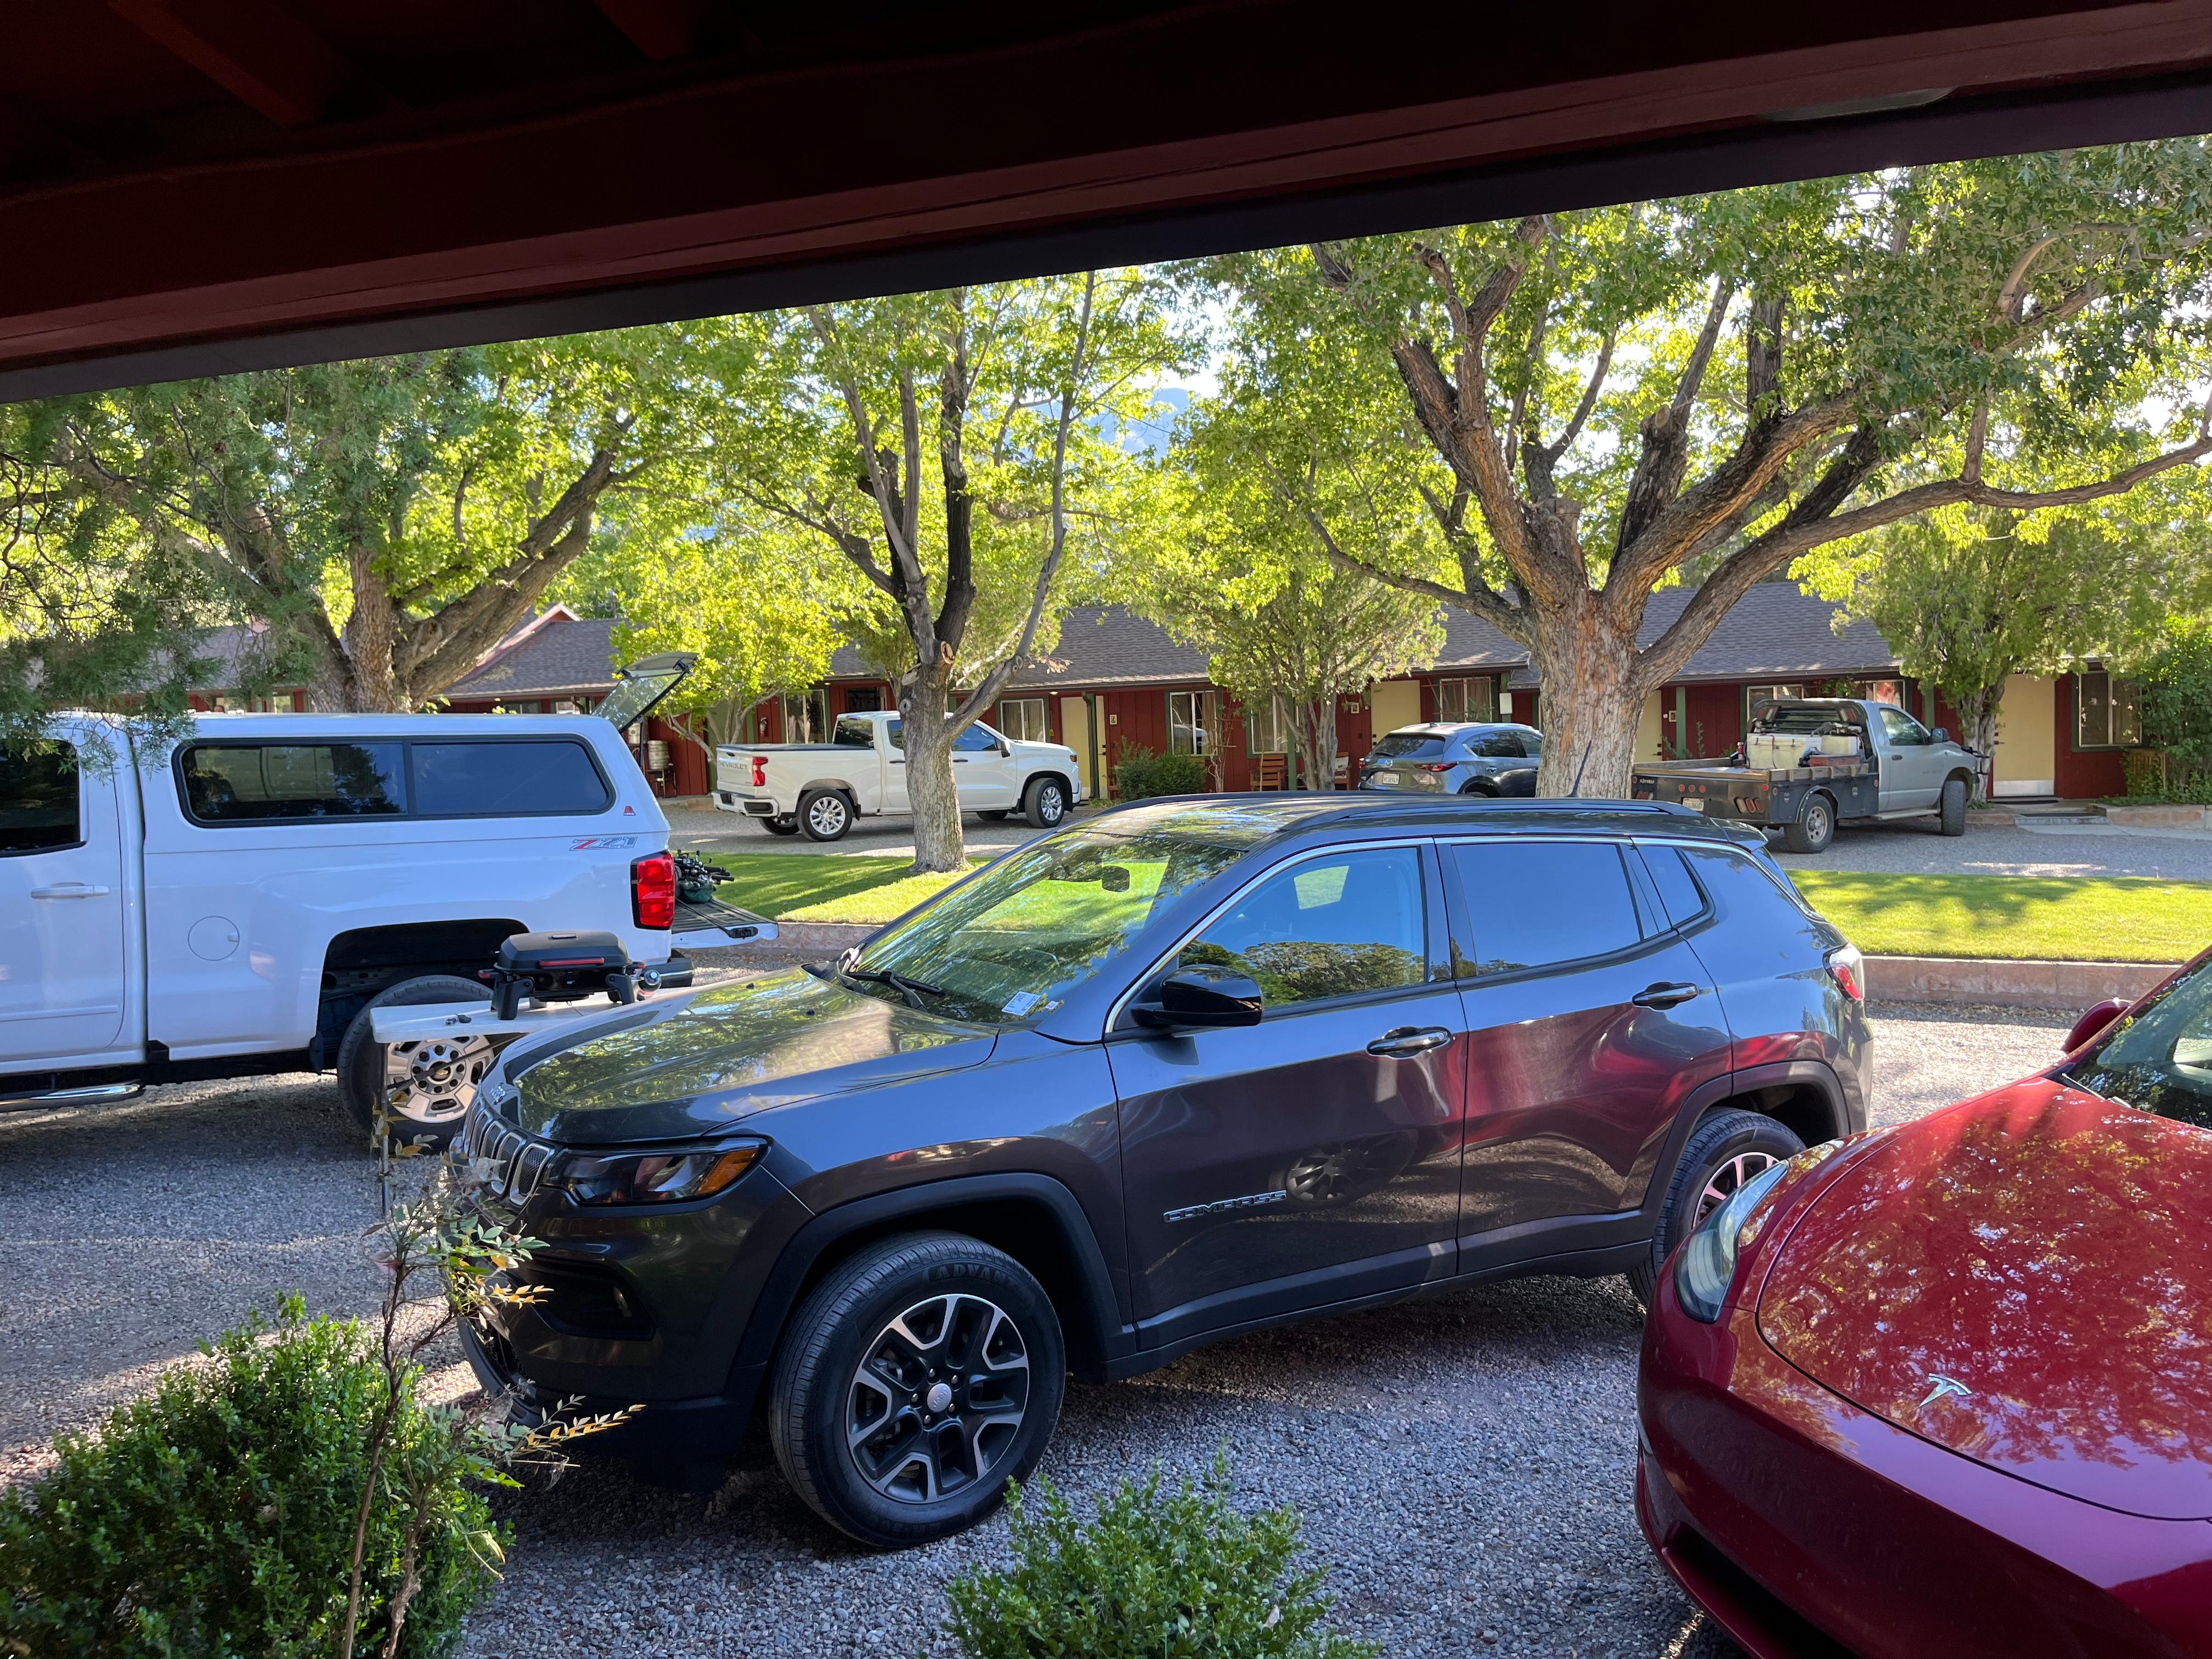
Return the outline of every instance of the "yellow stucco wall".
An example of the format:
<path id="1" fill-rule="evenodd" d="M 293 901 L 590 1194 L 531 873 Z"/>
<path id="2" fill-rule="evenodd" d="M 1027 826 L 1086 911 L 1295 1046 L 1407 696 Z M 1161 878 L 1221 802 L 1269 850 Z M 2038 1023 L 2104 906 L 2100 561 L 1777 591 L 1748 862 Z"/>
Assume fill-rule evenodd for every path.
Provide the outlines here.
<path id="1" fill-rule="evenodd" d="M 1420 723 L 1421 716 L 1419 682 L 1407 679 L 1375 683 L 1369 693 L 1372 731 L 1377 737 L 1401 726 Z"/>
<path id="2" fill-rule="evenodd" d="M 2055 789 L 2056 735 L 2055 717 L 2056 679 L 2050 676 L 2013 675 L 2006 680 L 1997 714 L 1993 793 L 1996 797 L 2050 795 Z"/>
<path id="3" fill-rule="evenodd" d="M 1662 758 L 1662 738 L 1661 693 L 1655 691 L 1647 696 L 1640 713 L 1634 759 L 1638 762 L 1656 762 Z"/>

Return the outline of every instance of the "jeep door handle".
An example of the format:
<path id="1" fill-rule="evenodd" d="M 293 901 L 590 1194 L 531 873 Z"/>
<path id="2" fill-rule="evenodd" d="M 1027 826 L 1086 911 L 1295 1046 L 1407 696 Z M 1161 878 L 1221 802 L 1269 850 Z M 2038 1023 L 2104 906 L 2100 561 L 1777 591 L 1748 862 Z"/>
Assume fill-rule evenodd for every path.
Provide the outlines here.
<path id="1" fill-rule="evenodd" d="M 1694 984 L 1659 982 L 1647 988 L 1630 999 L 1634 1005 L 1654 1009 L 1668 1009 L 1700 995 L 1701 988 Z"/>
<path id="2" fill-rule="evenodd" d="M 1408 1058 L 1444 1047 L 1452 1041 L 1452 1033 L 1446 1029 L 1435 1027 L 1423 1028 L 1405 1027 L 1395 1029 L 1365 1045 L 1367 1053 L 1382 1057 Z"/>
<path id="3" fill-rule="evenodd" d="M 32 889 L 30 896 L 41 899 L 71 899 L 107 896 L 111 890 L 104 885 L 89 885 L 79 883 Z"/>

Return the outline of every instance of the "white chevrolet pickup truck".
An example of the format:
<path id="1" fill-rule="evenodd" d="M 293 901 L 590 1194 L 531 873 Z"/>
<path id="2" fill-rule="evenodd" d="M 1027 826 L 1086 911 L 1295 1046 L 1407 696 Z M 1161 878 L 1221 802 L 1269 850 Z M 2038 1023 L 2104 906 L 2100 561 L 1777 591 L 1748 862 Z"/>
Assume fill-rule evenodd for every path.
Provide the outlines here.
<path id="1" fill-rule="evenodd" d="M 838 718 L 827 744 L 723 745 L 717 748 L 716 806 L 755 818 L 770 833 L 831 842 L 845 836 L 857 816 L 907 812 L 909 808 L 897 712 L 850 713 Z M 1053 829 L 1085 796 L 1074 750 L 1061 744 L 1009 739 L 978 721 L 955 739 L 952 766 L 962 810 L 999 821 L 1018 811 L 1036 828 Z"/>
<path id="2" fill-rule="evenodd" d="M 599 929 L 617 934 L 648 985 L 689 982 L 666 822 L 621 734 L 679 675 L 626 682 L 601 716 L 220 714 L 201 716 L 180 741 L 148 745 L 121 724 L 94 714 L 64 718 L 49 742 L 0 747 L 0 1108 L 126 1097 L 149 1084 L 336 1067 L 342 1095 L 367 1127 L 381 1095 L 393 1132 L 434 1142 L 458 1126 L 494 1053 L 483 1037 L 378 1045 L 368 1012 L 380 1006 L 480 1000 L 500 943 L 516 933 Z"/>

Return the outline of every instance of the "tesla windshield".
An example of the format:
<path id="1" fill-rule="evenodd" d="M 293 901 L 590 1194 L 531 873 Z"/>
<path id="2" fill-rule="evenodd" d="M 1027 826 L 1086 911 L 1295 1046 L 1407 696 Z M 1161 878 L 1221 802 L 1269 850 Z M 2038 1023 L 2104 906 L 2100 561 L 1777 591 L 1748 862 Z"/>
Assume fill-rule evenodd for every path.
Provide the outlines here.
<path id="1" fill-rule="evenodd" d="M 2212 961 L 2199 966 L 2138 1015 L 2121 1021 L 2092 1052 L 2061 1075 L 2081 1087 L 2154 1114 L 2202 1127 L 2212 1128 Z"/>

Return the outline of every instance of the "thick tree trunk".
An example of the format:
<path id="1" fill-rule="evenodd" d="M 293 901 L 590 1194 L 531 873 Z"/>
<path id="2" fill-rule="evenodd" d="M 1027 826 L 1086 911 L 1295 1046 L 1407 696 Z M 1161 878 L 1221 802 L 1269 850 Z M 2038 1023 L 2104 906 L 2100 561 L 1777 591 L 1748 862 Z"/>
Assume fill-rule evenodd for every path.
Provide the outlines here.
<path id="1" fill-rule="evenodd" d="M 1981 757 L 1975 769 L 1974 798 L 1985 800 L 1990 782 L 1990 761 L 1996 739 L 1996 720 L 2002 688 L 2001 684 L 1986 688 L 1957 705 L 1966 730 L 1960 734 L 1961 740 Z"/>
<path id="2" fill-rule="evenodd" d="M 900 700 L 904 765 L 915 839 L 915 870 L 925 872 L 953 872 L 965 869 L 964 836 L 952 761 L 953 726 L 945 712 L 950 670 L 940 665 L 930 665 L 915 673 Z"/>
<path id="3" fill-rule="evenodd" d="M 1638 673 L 1635 620 L 1613 617 L 1599 593 L 1594 593 L 1541 620 L 1534 654 L 1541 681 L 1544 747 L 1535 791 L 1540 796 L 1625 799 L 1629 795 L 1644 688 Z"/>

